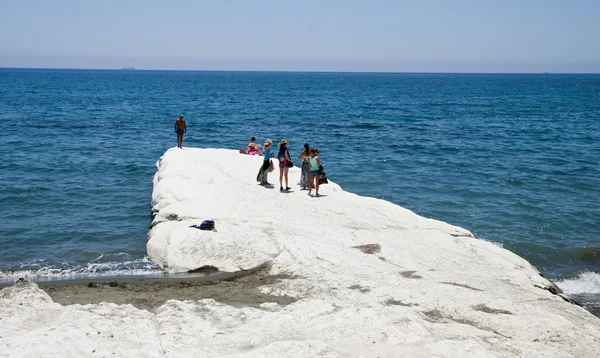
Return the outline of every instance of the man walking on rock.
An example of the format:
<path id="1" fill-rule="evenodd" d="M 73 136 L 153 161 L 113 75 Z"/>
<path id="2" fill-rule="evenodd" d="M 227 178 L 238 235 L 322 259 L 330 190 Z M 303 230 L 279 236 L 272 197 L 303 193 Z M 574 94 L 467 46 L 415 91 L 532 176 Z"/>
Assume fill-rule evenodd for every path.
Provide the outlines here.
<path id="1" fill-rule="evenodd" d="M 177 135 L 177 146 L 178 148 L 182 148 L 182 144 L 183 136 L 187 131 L 186 124 L 183 116 L 180 116 L 178 120 L 176 120 L 175 125 L 175 131 Z"/>

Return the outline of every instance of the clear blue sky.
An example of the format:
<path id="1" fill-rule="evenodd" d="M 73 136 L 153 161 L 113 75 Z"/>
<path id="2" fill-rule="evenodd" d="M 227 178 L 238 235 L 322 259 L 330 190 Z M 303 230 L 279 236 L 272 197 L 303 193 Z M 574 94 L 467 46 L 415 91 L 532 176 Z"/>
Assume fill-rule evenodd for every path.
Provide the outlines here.
<path id="1" fill-rule="evenodd" d="M 437 72 L 600 72 L 600 0 L 500 0 L 326 1 L 274 1 L 112 0 L 0 0 L 0 67 L 117 68 L 133 66 L 139 69 L 366 71 Z"/>

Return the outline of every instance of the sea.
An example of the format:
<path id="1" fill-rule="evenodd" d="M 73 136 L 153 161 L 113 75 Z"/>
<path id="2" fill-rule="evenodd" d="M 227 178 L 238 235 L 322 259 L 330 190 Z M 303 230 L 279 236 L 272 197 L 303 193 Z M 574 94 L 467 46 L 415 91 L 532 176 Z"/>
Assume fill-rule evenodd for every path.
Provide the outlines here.
<path id="1" fill-rule="evenodd" d="M 292 156 L 299 154 L 305 142 L 319 149 L 329 177 L 347 191 L 391 201 L 421 215 L 466 228 L 477 237 L 495 243 L 523 257 L 566 292 L 600 313 L 600 74 L 472 74 L 244 72 L 108 70 L 0 69 L 0 283 L 10 283 L 21 277 L 35 281 L 163 274 L 161 270 L 144 256 L 151 215 L 152 180 L 157 161 L 166 150 L 177 145 L 173 121 L 184 114 L 188 128 L 183 147 L 244 149 L 253 135 L 260 144 L 267 138 L 289 141 Z"/>

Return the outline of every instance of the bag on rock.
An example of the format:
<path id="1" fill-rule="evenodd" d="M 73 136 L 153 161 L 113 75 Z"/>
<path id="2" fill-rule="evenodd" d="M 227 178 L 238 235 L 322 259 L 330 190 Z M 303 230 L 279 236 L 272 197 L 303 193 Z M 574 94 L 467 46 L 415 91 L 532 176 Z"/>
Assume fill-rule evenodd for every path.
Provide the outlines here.
<path id="1" fill-rule="evenodd" d="M 319 185 L 328 184 L 328 182 L 325 171 L 324 172 L 323 166 L 319 166 L 319 174 L 318 179 Z"/>
<path id="2" fill-rule="evenodd" d="M 199 225 L 195 225 L 189 226 L 195 228 L 202 230 L 209 231 L 216 231 L 215 224 L 213 220 L 205 220 Z"/>
<path id="3" fill-rule="evenodd" d="M 214 230 L 215 228 L 215 224 L 213 220 L 206 220 L 201 223 L 200 228 L 202 230 Z"/>

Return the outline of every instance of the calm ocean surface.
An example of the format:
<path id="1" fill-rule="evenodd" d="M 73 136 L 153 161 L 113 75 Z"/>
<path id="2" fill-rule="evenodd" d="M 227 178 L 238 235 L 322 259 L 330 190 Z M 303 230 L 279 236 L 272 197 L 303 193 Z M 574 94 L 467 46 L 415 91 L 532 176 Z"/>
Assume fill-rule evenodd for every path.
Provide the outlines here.
<path id="1" fill-rule="evenodd" d="M 156 266 L 144 259 L 155 163 L 167 148 L 177 145 L 172 123 L 182 113 L 189 124 L 184 146 L 240 149 L 252 137 L 290 140 L 292 155 L 298 154 L 305 142 L 319 147 L 330 178 L 349 191 L 388 200 L 421 214 L 472 230 L 477 237 L 498 243 L 531 261 L 547 278 L 575 280 L 582 292 L 600 293 L 600 75 L 388 74 L 52 70 L 0 69 L 0 281 L 13 280 L 25 274 L 49 278 L 71 278 L 89 275 L 123 275 L 157 272 Z"/>

